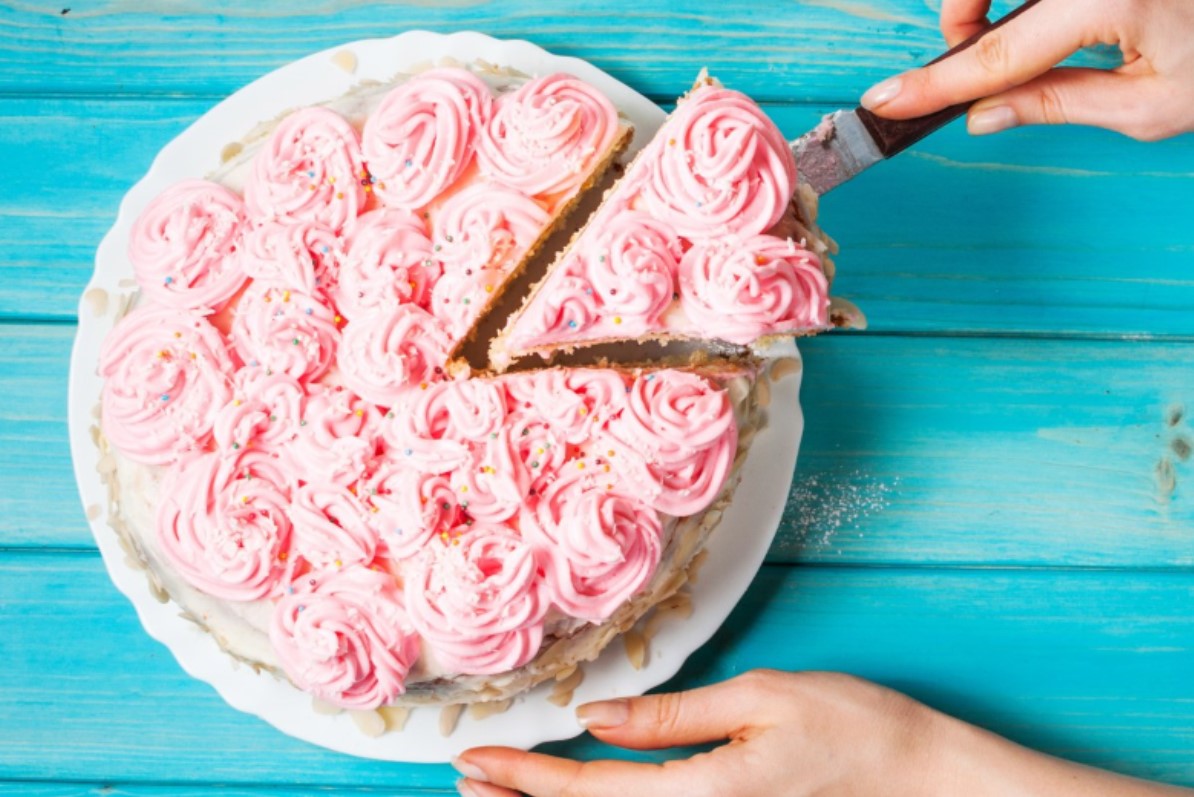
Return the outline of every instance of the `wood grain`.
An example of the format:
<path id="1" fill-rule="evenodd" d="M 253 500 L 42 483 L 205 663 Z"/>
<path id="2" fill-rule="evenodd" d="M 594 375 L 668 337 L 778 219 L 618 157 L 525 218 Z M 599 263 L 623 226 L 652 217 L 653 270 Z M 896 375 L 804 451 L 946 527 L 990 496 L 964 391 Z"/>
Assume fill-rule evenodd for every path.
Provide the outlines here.
<path id="1" fill-rule="evenodd" d="M 1041 749 L 1135 774 L 1194 784 L 1194 648 L 1194 575 L 1188 573 L 983 571 L 766 567 L 723 630 L 684 667 L 673 688 L 709 683 L 758 666 L 837 669 L 861 674 Z M 352 759 L 295 741 L 226 706 L 210 688 L 186 676 L 162 646 L 143 633 L 128 602 L 111 587 L 98 556 L 31 552 L 0 554 L 0 631 L 6 647 L 0 670 L 0 778 L 276 785 L 450 787 L 453 775 L 447 766 L 406 766 Z M 585 739 L 547 746 L 553 752 L 588 758 L 620 753 Z"/>
<path id="2" fill-rule="evenodd" d="M 1185 417 L 1172 424 L 1172 414 L 1194 404 L 1194 343 L 1149 344 L 1096 341 L 896 338 L 840 334 L 804 341 L 806 431 L 793 489 L 771 557 L 772 562 L 1191 567 L 1194 563 L 1194 514 L 1190 500 L 1191 463 L 1185 462 L 1194 433 Z M 92 547 L 75 492 L 65 436 L 65 387 L 71 326 L 0 325 L 0 478 L 18 487 L 0 496 L 0 546 Z M 1173 478 L 1159 481 L 1158 468 Z"/>
<path id="3" fill-rule="evenodd" d="M 1187 212 L 1194 204 L 1194 136 L 1147 146 L 1101 130 L 1026 130 L 976 141 L 955 126 L 832 193 L 824 201 L 822 221 L 842 245 L 835 292 L 854 300 L 867 312 L 873 329 L 881 331 L 1177 336 L 1194 336 L 1194 276 L 1189 268 L 1194 236 Z M 214 103 L 210 100 L 21 100 L 0 100 L 0 150 L 10 153 L 8 190 L 0 195 L 0 226 L 7 244 L 0 252 L 0 318 L 72 318 L 93 265 L 95 247 L 110 226 L 123 193 L 144 174 L 158 149 Z M 775 105 L 766 108 L 791 138 L 811 127 L 827 107 Z M 210 163 L 195 163 L 196 176 L 215 166 L 219 149 L 213 145 Z"/>

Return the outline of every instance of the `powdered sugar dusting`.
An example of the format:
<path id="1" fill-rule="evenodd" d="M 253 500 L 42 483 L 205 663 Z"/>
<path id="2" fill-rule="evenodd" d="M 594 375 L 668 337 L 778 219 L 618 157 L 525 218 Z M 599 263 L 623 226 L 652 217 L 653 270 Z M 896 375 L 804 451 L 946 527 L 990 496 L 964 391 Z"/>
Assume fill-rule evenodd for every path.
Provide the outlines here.
<path id="1" fill-rule="evenodd" d="M 843 533 L 859 531 L 865 519 L 888 508 L 899 483 L 898 477 L 889 481 L 883 481 L 858 470 L 845 472 L 797 475 L 788 498 L 784 515 L 792 531 L 778 546 L 779 550 L 794 554 L 803 549 L 823 550 L 835 542 Z"/>

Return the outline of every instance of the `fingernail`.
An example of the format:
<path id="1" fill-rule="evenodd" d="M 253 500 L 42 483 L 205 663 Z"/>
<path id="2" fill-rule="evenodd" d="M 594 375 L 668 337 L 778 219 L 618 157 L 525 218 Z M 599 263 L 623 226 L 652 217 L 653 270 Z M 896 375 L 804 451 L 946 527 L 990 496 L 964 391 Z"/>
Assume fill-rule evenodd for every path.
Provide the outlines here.
<path id="1" fill-rule="evenodd" d="M 453 757 L 450 763 L 459 773 L 470 779 L 481 782 L 488 782 L 489 780 L 484 771 L 474 764 L 463 760 L 459 757 Z"/>
<path id="2" fill-rule="evenodd" d="M 624 699 L 588 703 L 577 708 L 576 714 L 579 724 L 586 729 L 601 728 L 612 728 L 622 725 L 628 720 L 630 711 L 628 701 Z"/>
<path id="3" fill-rule="evenodd" d="M 461 797 L 480 797 L 475 789 L 468 783 L 466 779 L 462 778 L 457 780 L 455 785 L 460 796 Z"/>
<path id="4" fill-rule="evenodd" d="M 861 105 L 867 109 L 874 110 L 893 100 L 901 91 L 901 81 L 899 77 L 894 77 L 885 80 L 868 89 L 861 98 Z"/>
<path id="5" fill-rule="evenodd" d="M 986 135 L 1002 131 L 1017 126 L 1019 122 L 1015 110 L 1009 106 L 996 106 L 972 111 L 967 122 L 968 132 L 973 135 Z"/>

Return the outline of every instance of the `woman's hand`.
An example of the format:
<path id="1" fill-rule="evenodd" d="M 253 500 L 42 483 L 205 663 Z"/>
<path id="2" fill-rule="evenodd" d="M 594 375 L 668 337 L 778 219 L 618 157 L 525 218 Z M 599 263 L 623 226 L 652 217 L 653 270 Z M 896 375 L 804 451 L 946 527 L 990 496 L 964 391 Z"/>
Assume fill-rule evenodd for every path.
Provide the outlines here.
<path id="1" fill-rule="evenodd" d="M 599 740 L 638 750 L 729 740 L 712 751 L 658 765 L 615 761 L 578 762 L 498 746 L 469 749 L 452 763 L 464 776 L 458 786 L 465 797 L 513 797 L 521 791 L 534 797 L 824 797 L 844 795 L 1005 797 L 1010 794 L 1058 797 L 1189 795 L 1182 790 L 1141 782 L 1044 756 L 941 714 L 894 691 L 849 676 L 832 673 L 790 673 L 758 669 L 722 683 L 684 692 L 587 704 L 577 709 L 578 720 Z"/>
<path id="2" fill-rule="evenodd" d="M 863 94 L 862 105 L 887 118 L 907 118 L 924 115 L 960 102 L 983 98 L 969 111 L 968 128 L 972 134 L 988 134 L 1021 125 L 1074 123 L 1106 127 L 1142 140 L 1156 140 L 1194 129 L 1194 4 L 1186 0 L 1044 0 L 967 49 L 939 63 L 913 70 L 879 83 Z M 950 47 L 985 28 L 990 0 L 942 0 L 941 26 Z M 1097 44 L 1117 45 L 1123 51 L 1123 65 L 1113 70 L 1060 68 L 1055 65 L 1082 48 Z"/>

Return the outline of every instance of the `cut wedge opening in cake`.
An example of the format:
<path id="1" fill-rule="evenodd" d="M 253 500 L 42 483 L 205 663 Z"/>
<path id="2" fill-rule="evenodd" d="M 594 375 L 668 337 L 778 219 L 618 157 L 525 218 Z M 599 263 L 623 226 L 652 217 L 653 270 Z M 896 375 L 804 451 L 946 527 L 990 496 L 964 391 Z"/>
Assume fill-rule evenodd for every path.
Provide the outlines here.
<path id="1" fill-rule="evenodd" d="M 745 344 L 828 326 L 829 243 L 814 225 L 815 197 L 798 193 L 787 143 L 752 102 L 703 78 L 609 193 L 494 344 L 505 346 L 545 301 L 577 336 L 509 350 L 516 355 L 592 344 L 602 363 L 479 375 L 451 366 L 509 286 L 539 278 L 522 272 L 563 229 L 563 221 L 628 146 L 632 131 L 605 97 L 574 77 L 558 74 L 532 79 L 502 69 L 425 71 L 394 86 L 366 86 L 327 104 L 303 108 L 263 126 L 213 178 L 178 183 L 154 199 L 132 225 L 128 258 L 142 293 L 103 342 L 100 428 L 113 527 L 156 585 L 236 659 L 277 674 L 322 702 L 346 709 L 503 701 L 551 678 L 565 679 L 676 591 L 731 498 L 766 404 L 767 376 Z M 596 265 L 581 274 L 571 269 L 577 258 Z M 682 140 L 690 154 L 667 160 Z"/>
<path id="2" fill-rule="evenodd" d="M 588 221 L 556 259 L 490 347 L 490 362 L 497 371 L 505 370 L 514 361 L 534 353 L 546 356 L 619 339 L 713 339 L 740 345 L 763 343 L 770 338 L 814 333 L 830 327 L 828 288 L 832 277 L 831 242 L 815 225 L 816 197 L 810 190 L 798 190 L 795 160 L 782 134 L 752 100 L 702 75 L 654 137 L 634 159 Z"/>

